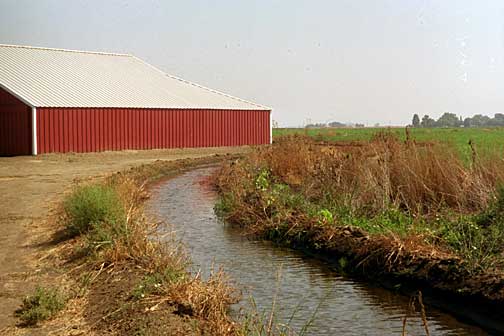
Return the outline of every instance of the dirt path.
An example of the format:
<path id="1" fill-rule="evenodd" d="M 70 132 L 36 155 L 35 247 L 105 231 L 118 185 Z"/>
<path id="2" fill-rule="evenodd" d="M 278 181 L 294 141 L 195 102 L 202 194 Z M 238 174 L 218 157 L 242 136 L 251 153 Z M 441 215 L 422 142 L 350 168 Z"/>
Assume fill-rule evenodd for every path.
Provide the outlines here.
<path id="1" fill-rule="evenodd" d="M 18 322 L 13 313 L 19 306 L 23 297 L 34 287 L 29 278 L 38 272 L 35 254 L 43 247 L 37 246 L 37 238 L 40 234 L 37 223 L 46 218 L 53 205 L 75 178 L 84 178 L 126 169 L 133 166 L 158 160 L 173 160 L 185 158 L 193 158 L 217 154 L 245 152 L 248 148 L 223 148 L 134 151 L 57 155 L 53 154 L 33 157 L 0 158 L 0 332 Z"/>

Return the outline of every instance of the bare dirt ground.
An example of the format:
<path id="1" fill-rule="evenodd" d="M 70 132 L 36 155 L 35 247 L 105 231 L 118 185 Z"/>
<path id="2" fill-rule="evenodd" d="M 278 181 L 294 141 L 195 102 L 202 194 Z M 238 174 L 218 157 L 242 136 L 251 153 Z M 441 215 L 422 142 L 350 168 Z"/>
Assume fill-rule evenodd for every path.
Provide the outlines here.
<path id="1" fill-rule="evenodd" d="M 40 236 L 45 235 L 40 230 L 40 223 L 48 216 L 55 203 L 59 201 L 63 192 L 69 188 L 73 180 L 107 174 L 134 166 L 159 160 L 174 160 L 186 158 L 194 158 L 218 154 L 246 152 L 247 147 L 228 147 L 222 148 L 185 149 L 92 153 L 84 154 L 53 154 L 34 157 L 26 156 L 22 157 L 0 158 L 0 333 L 13 327 L 18 321 L 13 314 L 20 305 L 22 298 L 34 289 L 33 277 L 38 273 L 46 270 L 37 269 L 39 255 L 41 249 L 47 248 L 40 244 Z"/>

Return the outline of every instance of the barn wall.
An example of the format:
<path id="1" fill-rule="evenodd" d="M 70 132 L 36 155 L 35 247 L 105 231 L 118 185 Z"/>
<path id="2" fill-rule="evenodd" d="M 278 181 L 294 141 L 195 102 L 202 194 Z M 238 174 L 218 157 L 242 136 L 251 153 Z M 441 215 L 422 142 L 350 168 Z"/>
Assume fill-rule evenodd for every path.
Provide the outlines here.
<path id="1" fill-rule="evenodd" d="M 31 125 L 31 108 L 4 90 L 0 89 L 0 156 L 25 155 L 31 155 L 31 138 L 32 134 Z"/>
<path id="2" fill-rule="evenodd" d="M 89 152 L 109 150 L 140 149 L 195 147 L 207 147 L 230 146 L 264 144 L 269 143 L 270 131 L 270 124 L 269 111 L 205 110 L 147 109 L 97 108 L 37 108 L 37 145 L 39 153 L 60 152 Z"/>

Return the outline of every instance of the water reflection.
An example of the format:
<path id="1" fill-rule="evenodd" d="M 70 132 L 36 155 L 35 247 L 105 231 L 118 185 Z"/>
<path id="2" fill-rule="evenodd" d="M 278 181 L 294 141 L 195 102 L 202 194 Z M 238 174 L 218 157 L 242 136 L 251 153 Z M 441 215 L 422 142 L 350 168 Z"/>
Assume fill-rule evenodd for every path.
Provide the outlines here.
<path id="1" fill-rule="evenodd" d="M 317 308 L 317 315 L 307 334 L 315 335 L 402 335 L 402 319 L 408 312 L 409 298 L 399 295 L 387 290 L 341 276 L 326 263 L 303 255 L 290 249 L 275 247 L 267 242 L 253 241 L 244 238 L 237 230 L 222 223 L 215 215 L 213 209 L 217 196 L 204 182 L 214 168 L 205 168 L 192 171 L 162 183 L 153 188 L 153 196 L 149 203 L 151 211 L 174 227 L 178 236 L 187 247 L 194 264 L 194 270 L 200 270 L 207 277 L 212 266 L 222 266 L 244 291 L 244 297 L 252 296 L 259 310 L 268 312 L 276 295 L 276 306 L 279 320 L 286 323 L 294 311 L 298 311 L 290 325 L 296 330 L 300 330 L 310 319 L 313 313 Z M 428 322 L 431 335 L 487 335 L 484 331 L 460 322 L 449 315 L 428 307 Z M 409 335 L 425 335 L 420 315 L 408 318 L 407 329 Z M 234 310 L 248 306 L 247 300 L 243 300 Z M 280 271 L 280 281 L 277 276 Z"/>

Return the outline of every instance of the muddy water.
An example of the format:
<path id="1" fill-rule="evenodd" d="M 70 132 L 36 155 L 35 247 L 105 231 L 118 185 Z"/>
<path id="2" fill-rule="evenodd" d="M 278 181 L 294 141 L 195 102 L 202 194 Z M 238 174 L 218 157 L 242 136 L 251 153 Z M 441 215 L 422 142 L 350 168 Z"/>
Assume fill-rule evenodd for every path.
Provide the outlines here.
<path id="1" fill-rule="evenodd" d="M 245 238 L 237 230 L 225 225 L 215 216 L 213 208 L 217 199 L 216 193 L 209 188 L 205 180 L 212 172 L 212 168 L 201 168 L 161 183 L 152 189 L 153 196 L 149 202 L 150 211 L 166 222 L 171 224 L 170 230 L 175 229 L 178 237 L 187 246 L 194 264 L 194 270 L 201 270 L 205 276 L 213 266 L 222 266 L 231 277 L 244 291 L 244 300 L 233 309 L 237 309 L 250 306 L 250 301 L 246 298 L 252 296 L 259 310 L 267 313 L 271 310 L 272 302 L 276 302 L 277 320 L 290 325 L 294 330 L 299 331 L 312 319 L 313 312 L 318 311 L 306 334 L 314 335 L 402 335 L 402 320 L 409 310 L 409 298 L 384 289 L 374 287 L 368 283 L 356 281 L 338 274 L 328 264 L 308 257 L 289 249 L 275 247 L 265 242 L 252 241 Z M 430 335 L 487 335 L 484 331 L 460 322 L 451 316 L 427 306 L 428 323 Z M 407 335 L 425 335 L 420 315 L 407 318 Z"/>

